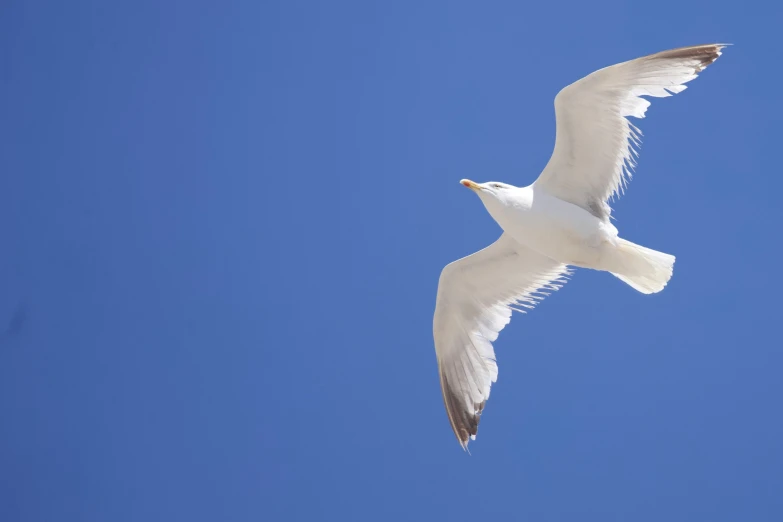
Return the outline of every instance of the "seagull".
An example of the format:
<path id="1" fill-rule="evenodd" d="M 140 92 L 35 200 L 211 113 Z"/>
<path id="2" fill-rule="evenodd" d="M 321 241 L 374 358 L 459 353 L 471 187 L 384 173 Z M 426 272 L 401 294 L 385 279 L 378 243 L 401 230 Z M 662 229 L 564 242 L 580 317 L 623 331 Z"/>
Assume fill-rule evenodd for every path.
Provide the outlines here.
<path id="1" fill-rule="evenodd" d="M 650 102 L 641 96 L 665 97 L 684 91 L 688 83 L 719 57 L 726 44 L 710 44 L 672 49 L 600 69 L 562 89 L 555 98 L 556 138 L 551 158 L 535 182 L 523 188 L 500 182 L 477 183 L 464 178 L 460 183 L 475 192 L 503 232 L 499 239 L 484 249 L 447 265 L 440 274 L 433 323 L 433 333 L 443 399 L 450 424 L 462 448 L 467 451 L 469 440 L 475 440 L 480 417 L 499 372 L 492 344 L 509 321 L 513 312 L 532 308 L 551 290 L 559 289 L 571 274 L 571 266 L 607 271 L 639 292 L 649 294 L 662 291 L 672 276 L 675 257 L 622 239 L 611 221 L 608 200 L 623 193 L 636 165 L 642 132 L 626 118 L 643 118 Z"/>

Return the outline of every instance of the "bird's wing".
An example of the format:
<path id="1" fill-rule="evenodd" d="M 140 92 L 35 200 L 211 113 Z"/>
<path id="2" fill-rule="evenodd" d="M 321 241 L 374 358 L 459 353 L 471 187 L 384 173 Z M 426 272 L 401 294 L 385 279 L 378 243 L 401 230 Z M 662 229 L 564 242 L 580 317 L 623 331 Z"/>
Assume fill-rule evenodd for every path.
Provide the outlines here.
<path id="1" fill-rule="evenodd" d="M 444 402 L 451 425 L 461 445 L 466 449 L 470 437 L 475 439 L 480 415 L 490 392 L 490 385 L 497 380 L 497 367 L 492 343 L 501 331 L 510 321 L 512 310 L 523 311 L 519 308 L 531 308 L 547 294 L 543 290 L 554 290 L 560 287 L 569 273 L 566 265 L 528 249 L 504 234 L 495 243 L 480 251 L 449 264 L 443 270 L 440 277 L 433 324 L 434 339 Z"/>
<path id="2" fill-rule="evenodd" d="M 725 44 L 710 44 L 668 50 L 601 69 L 562 89 L 555 98 L 556 124 L 556 140 L 553 154 L 535 184 L 556 196 L 579 206 L 602 219 L 607 219 L 611 210 L 607 202 L 610 197 L 622 191 L 630 178 L 638 156 L 641 132 L 626 119 L 630 116 L 642 119 L 650 102 L 640 96 L 666 97 L 686 90 L 684 84 L 696 78 L 699 73 L 718 58 Z"/>

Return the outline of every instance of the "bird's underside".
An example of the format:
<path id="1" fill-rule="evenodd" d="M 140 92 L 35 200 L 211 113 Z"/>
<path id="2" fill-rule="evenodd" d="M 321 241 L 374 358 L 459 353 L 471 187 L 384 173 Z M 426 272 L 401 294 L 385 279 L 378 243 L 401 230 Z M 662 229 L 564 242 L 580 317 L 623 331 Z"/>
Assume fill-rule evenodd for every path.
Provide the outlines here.
<path id="1" fill-rule="evenodd" d="M 636 164 L 641 133 L 627 118 L 643 118 L 650 102 L 641 96 L 664 97 L 684 91 L 687 84 L 720 56 L 724 44 L 710 44 L 675 49 L 654 54 L 601 69 L 562 89 L 555 99 L 557 129 L 554 150 L 547 165 L 533 185 L 558 199 L 580 207 L 602 222 L 609 222 L 611 209 L 607 200 L 623 191 Z M 530 309 L 550 291 L 559 288 L 569 274 L 568 265 L 531 248 L 504 233 L 495 243 L 480 251 L 447 265 L 441 273 L 433 322 L 433 332 L 444 404 L 453 430 L 461 446 L 466 450 L 470 439 L 475 439 L 481 414 L 498 372 L 492 345 L 515 311 Z M 616 276 L 641 292 L 650 293 L 660 291 L 671 276 L 674 257 L 618 239 Z M 485 194 L 480 194 L 491 215 L 500 222 L 487 201 L 503 200 L 502 187 L 494 194 L 489 183 Z"/>

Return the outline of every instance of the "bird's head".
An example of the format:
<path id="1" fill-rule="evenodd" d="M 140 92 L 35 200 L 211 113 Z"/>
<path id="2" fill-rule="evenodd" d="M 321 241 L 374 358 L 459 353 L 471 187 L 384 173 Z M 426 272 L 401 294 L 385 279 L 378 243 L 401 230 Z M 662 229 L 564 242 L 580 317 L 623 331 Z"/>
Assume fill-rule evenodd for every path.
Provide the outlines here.
<path id="1" fill-rule="evenodd" d="M 479 184 L 467 179 L 462 179 L 460 182 L 462 185 L 475 191 L 480 195 L 483 193 L 501 195 L 502 191 L 515 188 L 517 187 L 500 182 L 488 182 Z"/>
<path id="2" fill-rule="evenodd" d="M 464 186 L 474 191 L 480 198 L 485 207 L 497 222 L 505 212 L 507 208 L 514 205 L 517 187 L 501 182 L 487 182 L 479 184 L 467 179 L 464 179 L 459 182 Z"/>
<path id="3" fill-rule="evenodd" d="M 488 182 L 479 184 L 467 179 L 463 179 L 459 182 L 464 186 L 476 192 L 488 208 L 497 202 L 504 203 L 506 199 L 516 187 L 500 182 Z"/>

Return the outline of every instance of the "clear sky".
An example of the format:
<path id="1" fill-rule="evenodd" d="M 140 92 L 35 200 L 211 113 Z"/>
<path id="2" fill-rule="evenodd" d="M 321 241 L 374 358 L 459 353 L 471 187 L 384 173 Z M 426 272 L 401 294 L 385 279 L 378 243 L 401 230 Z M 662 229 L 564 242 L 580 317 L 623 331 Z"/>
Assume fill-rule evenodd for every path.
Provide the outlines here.
<path id="1" fill-rule="evenodd" d="M 4 1 L 0 12 L 0 326 L 18 323 L 0 342 L 0 521 L 9 522 L 411 520 L 652 521 L 783 521 L 783 343 L 780 338 L 783 203 L 779 151 L 783 138 L 779 39 L 783 12 L 780 2 L 404 2 Z M 438 275 L 445 264 L 494 242 L 500 230 L 460 178 L 528 185 L 544 167 L 554 143 L 553 99 L 560 88 L 600 67 L 672 47 L 718 41 L 735 44 L 681 95 L 655 101 L 640 125 L 645 134 L 640 166 L 626 196 L 613 206 L 623 236 L 678 257 L 673 280 L 660 295 L 642 296 L 608 274 L 578 270 L 570 282 L 528 315 L 517 315 L 495 344 L 500 371 L 470 457 L 461 450 L 449 427 L 440 393 L 431 329 Z"/>

